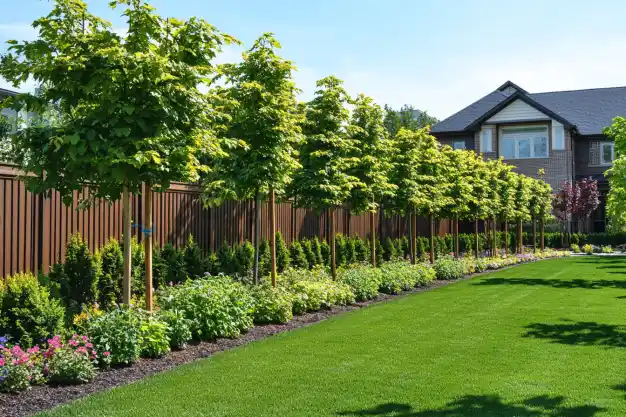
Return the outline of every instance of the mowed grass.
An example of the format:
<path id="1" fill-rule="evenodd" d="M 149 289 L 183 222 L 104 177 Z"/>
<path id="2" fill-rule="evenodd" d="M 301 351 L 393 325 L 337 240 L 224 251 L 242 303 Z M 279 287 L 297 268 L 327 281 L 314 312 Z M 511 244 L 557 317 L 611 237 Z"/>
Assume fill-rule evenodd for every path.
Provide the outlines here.
<path id="1" fill-rule="evenodd" d="M 625 416 L 626 409 L 626 258 L 577 257 L 539 262 L 501 271 L 421 294 L 416 294 L 340 316 L 309 327 L 286 333 L 199 361 L 150 378 L 78 401 L 42 415 L 49 416 L 150 416 L 373 416 L 435 417 L 470 416 Z"/>

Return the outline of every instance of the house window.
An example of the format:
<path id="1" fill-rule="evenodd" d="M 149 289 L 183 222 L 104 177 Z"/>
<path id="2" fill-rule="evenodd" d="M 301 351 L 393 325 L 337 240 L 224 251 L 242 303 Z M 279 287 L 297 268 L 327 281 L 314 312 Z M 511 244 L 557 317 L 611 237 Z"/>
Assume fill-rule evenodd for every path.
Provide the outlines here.
<path id="1" fill-rule="evenodd" d="M 502 129 L 500 143 L 501 155 L 506 159 L 543 158 L 548 157 L 548 129 L 544 126 L 523 126 L 525 127 L 505 128 Z"/>
<path id="2" fill-rule="evenodd" d="M 553 129 L 553 133 L 552 146 L 553 150 L 565 150 L 564 127 L 562 126 L 554 126 Z"/>
<path id="3" fill-rule="evenodd" d="M 612 164 L 612 163 L 614 159 L 614 143 L 612 142 L 602 142 L 601 145 L 600 154 L 600 158 L 601 164 Z"/>
<path id="4" fill-rule="evenodd" d="M 466 148 L 465 145 L 465 141 L 463 140 L 456 140 L 454 141 L 453 142 L 453 149 L 456 150 L 463 150 Z"/>
<path id="5" fill-rule="evenodd" d="M 480 135 L 481 151 L 484 152 L 492 152 L 492 129 L 487 128 L 481 130 Z"/>

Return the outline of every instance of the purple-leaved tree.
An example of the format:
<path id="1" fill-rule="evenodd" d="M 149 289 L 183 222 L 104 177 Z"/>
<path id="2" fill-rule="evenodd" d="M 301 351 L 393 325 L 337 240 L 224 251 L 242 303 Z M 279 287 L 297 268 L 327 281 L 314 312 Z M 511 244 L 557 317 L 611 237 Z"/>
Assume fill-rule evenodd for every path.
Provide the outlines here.
<path id="1" fill-rule="evenodd" d="M 565 224 L 565 231 L 568 233 L 567 222 L 572 222 L 585 224 L 585 222 L 600 205 L 598 186 L 597 181 L 590 177 L 574 182 L 565 181 L 555 198 L 554 207 L 555 216 Z"/>

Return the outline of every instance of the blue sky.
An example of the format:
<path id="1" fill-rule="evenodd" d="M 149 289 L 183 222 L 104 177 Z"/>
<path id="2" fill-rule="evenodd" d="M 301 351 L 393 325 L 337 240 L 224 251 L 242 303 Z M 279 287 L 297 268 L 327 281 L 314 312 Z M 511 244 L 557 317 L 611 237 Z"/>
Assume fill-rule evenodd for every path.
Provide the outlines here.
<path id="1" fill-rule="evenodd" d="M 622 23 L 626 12 L 626 1 L 535 0 L 513 1 L 491 0 L 263 0 L 238 0 L 220 1 L 198 0 L 152 0 L 153 4 L 162 15 L 183 18 L 199 16 L 248 45 L 262 32 L 273 31 L 283 46 L 282 56 L 294 61 L 299 70 L 296 76 L 297 85 L 303 90 L 302 99 L 310 98 L 317 79 L 333 74 L 345 80 L 348 91 L 353 94 L 364 93 L 373 97 L 381 104 L 388 103 L 396 106 L 411 104 L 443 119 L 493 90 L 508 79 L 533 92 L 626 85 L 626 26 Z M 48 0 L 0 1 L 0 52 L 7 39 L 31 39 L 36 35 L 29 25 L 36 18 L 47 13 L 52 7 Z M 112 21 L 115 27 L 125 27 L 118 11 L 107 9 L 108 0 L 92 0 L 87 2 L 93 12 Z M 242 50 L 229 47 L 220 59 L 224 61 L 236 60 Z M 5 81 L 0 79 L 0 87 L 9 87 Z"/>

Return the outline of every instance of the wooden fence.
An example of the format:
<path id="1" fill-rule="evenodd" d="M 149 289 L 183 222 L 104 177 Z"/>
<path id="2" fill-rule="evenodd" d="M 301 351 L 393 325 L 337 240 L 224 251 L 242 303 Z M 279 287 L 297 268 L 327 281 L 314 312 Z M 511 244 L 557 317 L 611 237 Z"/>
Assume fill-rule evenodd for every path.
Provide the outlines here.
<path id="1" fill-rule="evenodd" d="M 48 272 L 50 265 L 64 257 L 66 243 L 72 234 L 80 232 L 92 251 L 104 245 L 110 236 L 121 240 L 122 224 L 122 202 L 95 201 L 88 209 L 80 210 L 77 203 L 87 192 L 75 193 L 74 203 L 70 206 L 64 206 L 57 191 L 46 197 L 28 192 L 16 169 L 8 165 L 0 165 L 0 277 L 22 271 Z M 195 185 L 175 183 L 165 193 L 153 193 L 153 237 L 155 243 L 161 246 L 168 242 L 178 246 L 183 246 L 191 233 L 204 251 L 213 251 L 224 241 L 230 244 L 253 239 L 254 206 L 252 201 L 233 201 L 216 208 L 205 208 L 199 200 L 199 189 Z M 288 243 L 295 239 L 317 236 L 321 239 L 326 239 L 328 234 L 328 213 L 293 207 L 290 201 L 277 204 L 276 215 L 278 228 Z M 370 232 L 368 215 L 353 215 L 344 209 L 337 209 L 336 232 L 349 236 L 368 237 Z M 407 217 L 395 216 L 387 217 L 381 212 L 376 221 L 377 234 L 379 238 L 407 236 Z M 143 215 L 142 198 L 141 194 L 132 196 L 131 207 L 134 237 L 142 241 L 141 227 Z M 266 238 L 269 234 L 268 206 L 264 203 L 261 210 L 261 237 Z M 449 232 L 449 221 L 440 221 L 435 228 L 440 236 Z M 427 220 L 418 218 L 418 234 L 425 236 L 428 232 Z"/>

